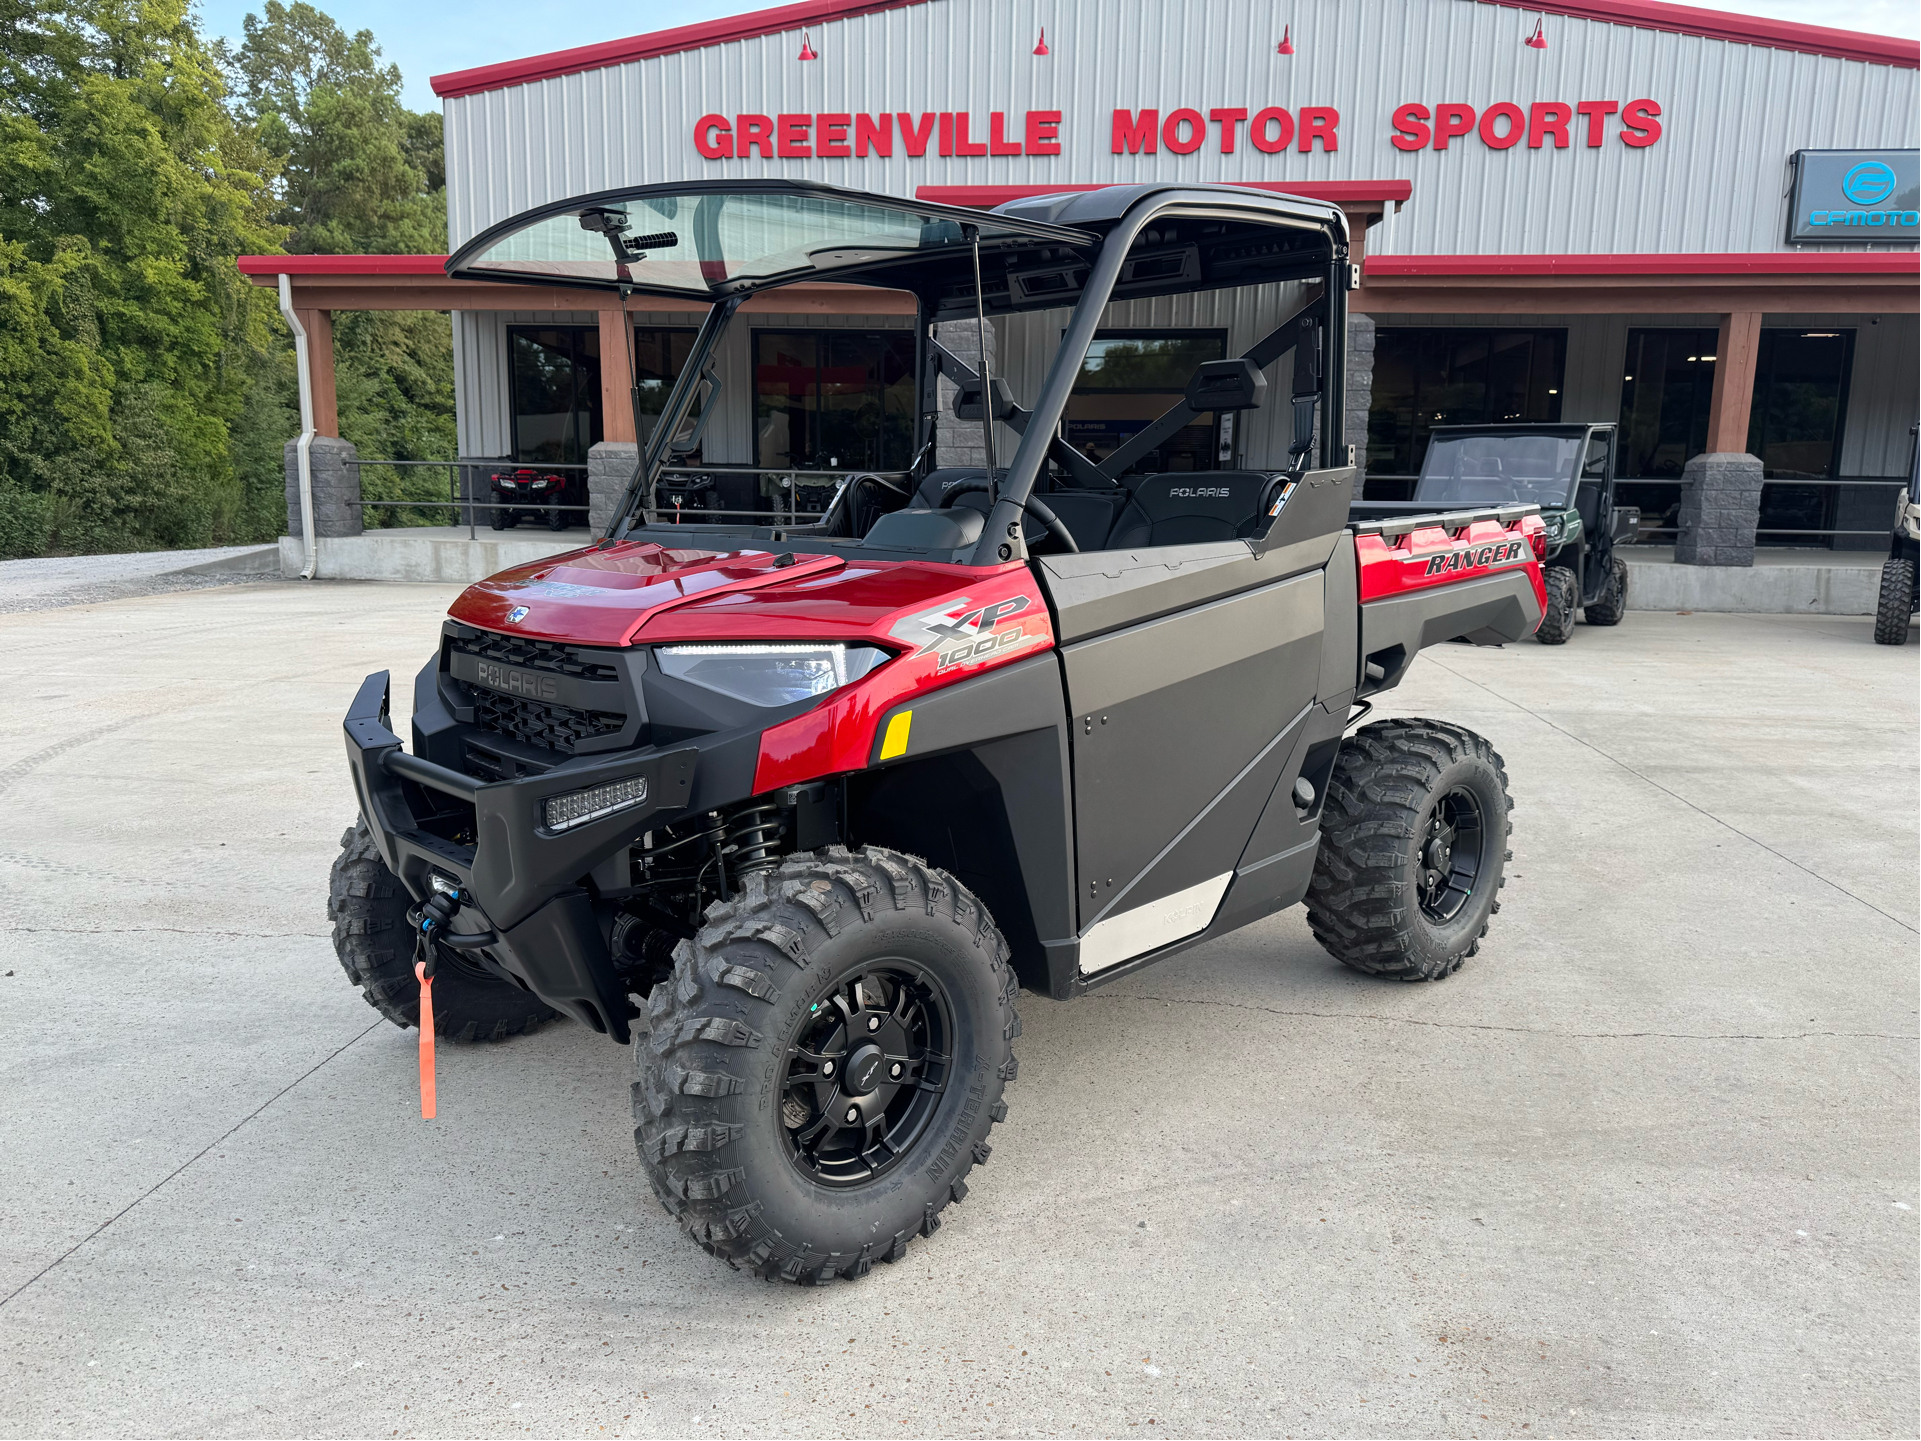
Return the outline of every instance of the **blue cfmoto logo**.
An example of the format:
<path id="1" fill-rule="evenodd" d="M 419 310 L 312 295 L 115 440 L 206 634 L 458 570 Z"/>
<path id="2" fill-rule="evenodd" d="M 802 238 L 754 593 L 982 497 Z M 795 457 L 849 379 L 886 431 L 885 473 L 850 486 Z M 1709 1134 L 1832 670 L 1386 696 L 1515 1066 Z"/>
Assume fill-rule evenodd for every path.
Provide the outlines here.
<path id="1" fill-rule="evenodd" d="M 1897 182 L 1894 172 L 1888 165 L 1875 161 L 1865 161 L 1851 168 L 1843 178 L 1841 188 L 1845 197 L 1855 204 L 1865 206 L 1877 205 L 1889 198 L 1895 190 Z"/>
<path id="2" fill-rule="evenodd" d="M 518 623 L 526 618 L 529 613 L 529 608 L 523 605 L 517 606 L 510 610 L 506 618 L 509 623 Z"/>

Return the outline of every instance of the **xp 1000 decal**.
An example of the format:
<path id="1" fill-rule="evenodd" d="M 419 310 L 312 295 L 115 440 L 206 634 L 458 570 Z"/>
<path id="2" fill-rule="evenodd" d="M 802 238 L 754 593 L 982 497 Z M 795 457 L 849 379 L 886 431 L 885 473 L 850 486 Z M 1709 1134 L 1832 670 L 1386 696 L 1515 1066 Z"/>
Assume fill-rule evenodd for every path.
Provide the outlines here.
<path id="1" fill-rule="evenodd" d="M 931 655 L 936 658 L 935 673 L 939 675 L 955 667 L 998 657 L 1036 641 L 1046 642 L 1050 637 L 1046 626 L 1031 630 L 1022 617 L 1033 609 L 1032 597 L 1022 594 L 978 605 L 964 597 L 948 601 L 898 622 L 889 633 L 910 644 L 917 644 L 915 659 Z"/>

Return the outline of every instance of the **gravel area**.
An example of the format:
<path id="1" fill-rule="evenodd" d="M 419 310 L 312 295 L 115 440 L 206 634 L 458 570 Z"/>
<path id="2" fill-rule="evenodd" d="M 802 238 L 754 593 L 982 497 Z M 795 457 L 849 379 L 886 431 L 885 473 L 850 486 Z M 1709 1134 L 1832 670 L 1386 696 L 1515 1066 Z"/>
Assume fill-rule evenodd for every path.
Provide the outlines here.
<path id="1" fill-rule="evenodd" d="M 153 594 L 239 584 L 280 583 L 277 570 L 204 574 L 190 573 L 194 567 L 250 555 L 273 547 L 241 546 L 200 549 L 26 559 L 0 562 L 0 614 L 46 610 Z"/>

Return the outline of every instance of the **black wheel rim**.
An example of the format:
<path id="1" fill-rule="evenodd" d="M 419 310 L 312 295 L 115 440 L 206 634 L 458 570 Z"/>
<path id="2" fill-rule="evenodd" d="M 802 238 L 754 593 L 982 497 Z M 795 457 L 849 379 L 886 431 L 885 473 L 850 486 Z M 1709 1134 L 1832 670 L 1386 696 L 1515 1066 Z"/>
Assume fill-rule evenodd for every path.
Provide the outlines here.
<path id="1" fill-rule="evenodd" d="M 1456 786 L 1437 800 L 1422 833 L 1417 879 L 1422 913 L 1433 922 L 1446 923 L 1456 918 L 1471 900 L 1483 863 L 1485 826 L 1480 802 L 1468 789 Z"/>
<path id="2" fill-rule="evenodd" d="M 786 1052 L 778 1121 L 785 1146 L 798 1169 L 816 1183 L 833 1187 L 857 1186 L 876 1179 L 903 1161 L 927 1130 L 951 1078 L 954 1029 L 950 1001 L 937 979 L 913 962 L 896 958 L 875 962 L 843 978 L 832 993 L 815 1006 Z"/>

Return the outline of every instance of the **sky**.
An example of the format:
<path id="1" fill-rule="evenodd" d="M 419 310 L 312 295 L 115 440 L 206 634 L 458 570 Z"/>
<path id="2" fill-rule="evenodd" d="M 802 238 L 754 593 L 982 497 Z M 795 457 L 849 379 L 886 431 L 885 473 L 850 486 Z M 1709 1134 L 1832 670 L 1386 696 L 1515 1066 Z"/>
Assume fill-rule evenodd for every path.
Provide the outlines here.
<path id="1" fill-rule="evenodd" d="M 416 110 L 439 108 L 427 80 L 431 75 L 669 28 L 711 18 L 768 8 L 782 0 L 627 0 L 624 4 L 590 3 L 586 0 L 412 0 L 396 6 L 391 0 L 313 0 L 347 30 L 371 29 L 388 59 L 402 68 L 407 105 Z M 1710 0 L 1704 7 L 1886 35 L 1921 38 L 1921 4 L 1910 0 Z M 208 33 L 240 41 L 244 16 L 261 8 L 257 0 L 201 0 L 200 10 Z"/>

